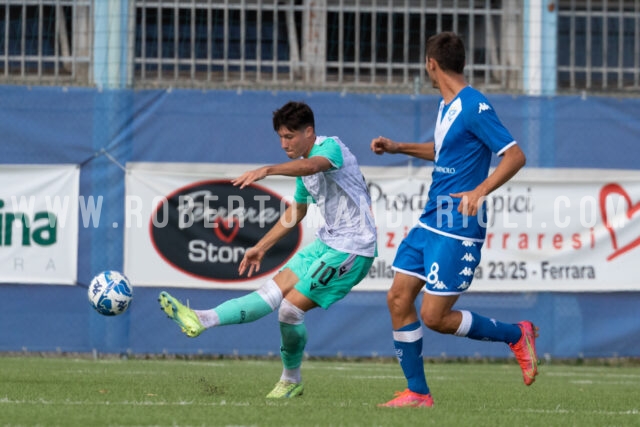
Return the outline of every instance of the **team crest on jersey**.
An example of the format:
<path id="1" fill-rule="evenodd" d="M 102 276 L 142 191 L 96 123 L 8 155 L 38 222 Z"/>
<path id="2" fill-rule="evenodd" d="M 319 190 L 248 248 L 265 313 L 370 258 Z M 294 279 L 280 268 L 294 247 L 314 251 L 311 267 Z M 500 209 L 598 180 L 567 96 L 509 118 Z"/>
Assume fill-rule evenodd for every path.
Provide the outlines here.
<path id="1" fill-rule="evenodd" d="M 481 102 L 479 105 L 478 114 L 483 113 L 481 112 L 485 111 L 491 110 L 491 108 L 487 103 Z"/>

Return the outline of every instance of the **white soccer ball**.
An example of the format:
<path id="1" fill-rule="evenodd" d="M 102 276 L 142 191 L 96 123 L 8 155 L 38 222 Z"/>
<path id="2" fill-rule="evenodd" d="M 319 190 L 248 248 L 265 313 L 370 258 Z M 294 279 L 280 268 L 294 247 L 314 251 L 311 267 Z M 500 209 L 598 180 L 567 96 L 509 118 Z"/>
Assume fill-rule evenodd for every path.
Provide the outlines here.
<path id="1" fill-rule="evenodd" d="M 128 308 L 133 298 L 133 289 L 128 279 L 121 273 L 116 271 L 108 270 L 95 276 L 90 283 L 88 290 L 88 297 L 93 308 L 99 313 L 106 316 L 114 316 L 124 313 Z"/>

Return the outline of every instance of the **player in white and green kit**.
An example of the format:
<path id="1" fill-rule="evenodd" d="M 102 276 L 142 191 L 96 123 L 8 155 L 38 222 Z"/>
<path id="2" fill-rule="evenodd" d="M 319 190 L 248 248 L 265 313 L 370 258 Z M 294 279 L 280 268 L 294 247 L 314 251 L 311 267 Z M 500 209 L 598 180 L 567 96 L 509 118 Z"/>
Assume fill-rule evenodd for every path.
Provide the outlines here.
<path id="1" fill-rule="evenodd" d="M 283 214 L 280 219 L 253 248 L 248 248 L 239 266 L 239 273 L 250 277 L 260 269 L 261 262 L 268 250 L 304 218 L 310 203 L 316 203 L 325 220 L 325 225 L 319 229 L 315 240 L 295 254 L 281 270 L 256 291 L 242 297 L 230 300 L 210 310 L 190 310 L 166 292 L 160 292 L 159 302 L 166 314 L 175 321 L 188 336 L 196 337 L 209 327 L 252 322 L 278 309 L 281 335 L 281 355 L 284 367 L 280 380 L 267 398 L 287 398 L 301 395 L 303 391 L 300 368 L 307 339 L 304 317 L 306 311 L 319 306 L 326 309 L 342 298 L 366 276 L 376 254 L 376 231 L 367 187 L 355 157 L 337 137 L 316 137 L 314 116 L 310 106 L 299 102 L 289 102 L 273 113 L 273 126 L 280 138 L 281 146 L 291 161 L 249 171 L 232 181 L 234 185 L 243 188 L 270 175 L 280 175 L 297 177 L 294 201 Z"/>

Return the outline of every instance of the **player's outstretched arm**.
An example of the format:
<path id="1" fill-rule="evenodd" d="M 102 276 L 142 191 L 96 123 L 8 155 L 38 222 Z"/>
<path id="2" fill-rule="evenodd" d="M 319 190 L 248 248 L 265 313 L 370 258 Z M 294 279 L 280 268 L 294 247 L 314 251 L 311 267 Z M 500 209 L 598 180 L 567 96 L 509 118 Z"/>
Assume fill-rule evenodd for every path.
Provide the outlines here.
<path id="1" fill-rule="evenodd" d="M 435 158 L 435 144 L 432 142 L 423 143 L 409 142 L 396 142 L 384 137 L 380 136 L 373 139 L 370 146 L 372 151 L 377 154 L 380 155 L 384 153 L 395 154 L 399 153 L 426 160 L 433 161 Z"/>
<path id="2" fill-rule="evenodd" d="M 306 216 L 308 205 L 303 203 L 297 203 L 293 202 L 284 212 L 277 223 L 252 247 L 247 250 L 238 268 L 239 275 L 243 275 L 246 271 L 248 278 L 259 271 L 261 262 L 267 251 L 287 234 Z"/>
<path id="3" fill-rule="evenodd" d="M 268 176 L 276 175 L 297 177 L 310 175 L 330 169 L 332 166 L 330 162 L 326 157 L 318 156 L 314 156 L 309 158 L 298 159 L 275 165 L 264 166 L 254 170 L 246 172 L 231 181 L 234 186 L 238 186 L 242 189 L 254 182 L 261 180 Z"/>

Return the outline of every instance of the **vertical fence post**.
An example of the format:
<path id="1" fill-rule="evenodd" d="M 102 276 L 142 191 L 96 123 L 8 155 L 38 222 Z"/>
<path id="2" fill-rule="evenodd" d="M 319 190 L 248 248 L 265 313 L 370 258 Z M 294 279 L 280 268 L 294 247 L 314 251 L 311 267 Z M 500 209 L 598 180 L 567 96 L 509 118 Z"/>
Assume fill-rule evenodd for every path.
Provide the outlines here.
<path id="1" fill-rule="evenodd" d="M 303 21 L 304 25 L 303 31 L 304 37 L 303 43 L 305 67 L 306 68 L 305 81 L 317 84 L 321 84 L 325 82 L 326 78 L 326 46 L 327 0 L 306 0 L 306 8 Z"/>
<path id="2" fill-rule="evenodd" d="M 132 79 L 132 63 L 130 53 L 131 48 L 130 44 L 130 19 L 131 9 L 129 5 L 129 0 L 111 0 L 107 1 L 94 1 L 94 39 L 93 58 L 94 62 L 93 75 L 95 85 L 102 88 L 123 88 L 131 85 Z"/>
<path id="3" fill-rule="evenodd" d="M 123 270 L 123 239 L 126 217 L 124 174 L 121 168 L 131 159 L 133 147 L 132 128 L 134 94 L 131 89 L 133 64 L 133 26 L 136 21 L 129 18 L 134 15 L 133 0 L 94 0 L 94 48 L 93 53 L 94 65 L 93 79 L 98 89 L 95 94 L 93 117 L 93 148 L 96 153 L 104 153 L 88 165 L 86 173 L 90 173 L 91 193 L 96 200 L 102 197 L 103 203 L 100 212 L 100 225 L 91 231 L 91 274 L 108 269 Z M 94 351 L 113 353 L 125 353 L 130 346 L 130 330 L 129 313 L 125 313 L 120 322 L 108 322 L 100 316 L 93 316 L 90 325 L 90 342 Z"/>
<path id="4" fill-rule="evenodd" d="M 524 61 L 523 86 L 526 94 L 536 96 L 540 95 L 551 96 L 556 93 L 557 81 L 557 16 L 555 0 L 524 0 L 524 28 L 523 41 Z"/>

